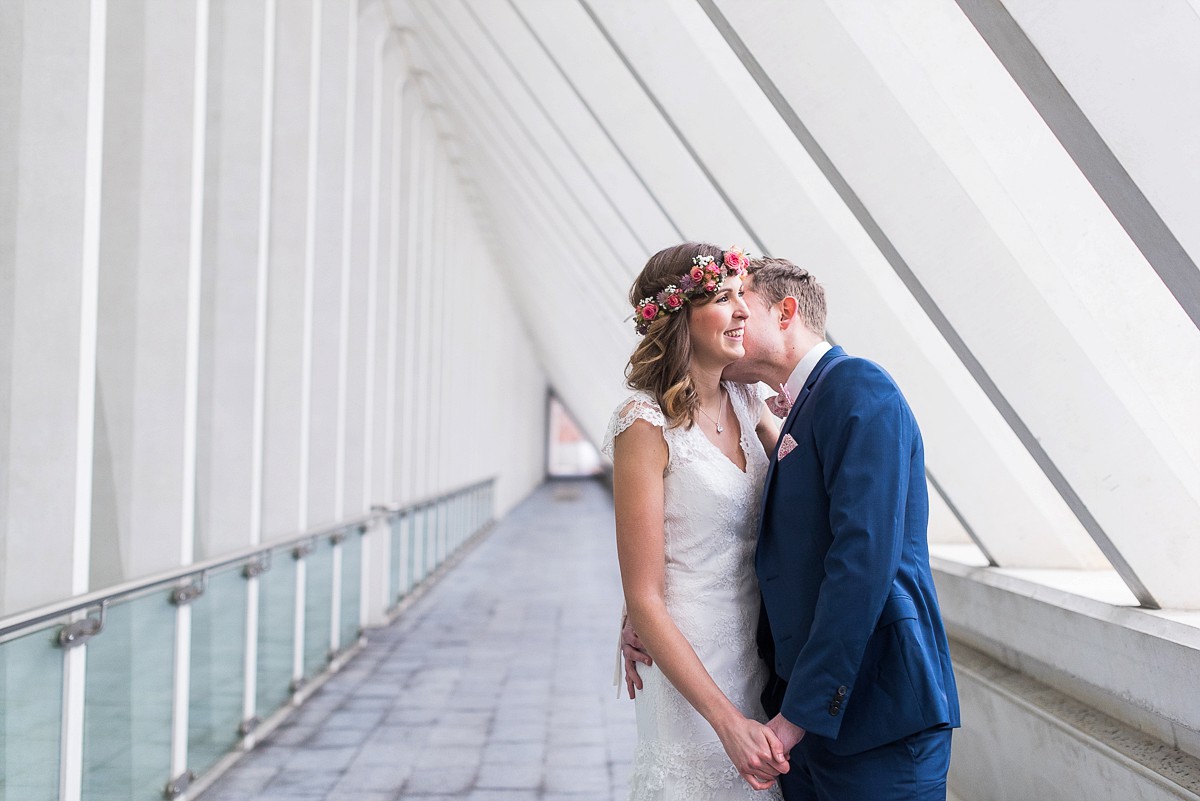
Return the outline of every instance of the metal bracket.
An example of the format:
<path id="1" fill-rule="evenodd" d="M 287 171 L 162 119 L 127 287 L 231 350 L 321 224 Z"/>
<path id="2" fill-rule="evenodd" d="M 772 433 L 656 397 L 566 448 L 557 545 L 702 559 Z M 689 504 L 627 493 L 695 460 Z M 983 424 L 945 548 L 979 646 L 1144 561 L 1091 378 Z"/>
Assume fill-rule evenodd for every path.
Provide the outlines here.
<path id="1" fill-rule="evenodd" d="M 57 640 L 60 647 L 67 649 L 81 645 L 102 632 L 105 624 L 108 600 L 100 602 L 99 611 L 99 616 L 95 618 L 89 616 L 64 626 L 58 631 Z"/>
<path id="2" fill-rule="evenodd" d="M 292 680 L 289 686 L 290 692 L 294 694 L 298 693 L 304 689 L 308 682 L 305 678 L 302 677 L 297 679 Z"/>
<path id="3" fill-rule="evenodd" d="M 369 528 L 366 524 L 360 524 L 357 529 L 358 533 L 361 535 L 367 535 Z"/>
<path id="4" fill-rule="evenodd" d="M 330 537 L 330 541 L 333 545 L 337 545 L 343 542 L 347 537 L 347 532 L 344 530 L 333 533 Z"/>
<path id="5" fill-rule="evenodd" d="M 261 719 L 257 716 L 251 716 L 240 723 L 238 727 L 238 732 L 240 736 L 245 737 L 255 731 L 261 723 Z"/>
<path id="6" fill-rule="evenodd" d="M 164 797 L 167 799 L 173 799 L 178 797 L 185 792 L 196 777 L 195 773 L 190 770 L 186 770 L 183 774 L 168 783 L 164 789 Z"/>
<path id="7" fill-rule="evenodd" d="M 190 583 L 176 588 L 172 593 L 170 597 L 171 603 L 177 606 L 187 605 L 204 594 L 207 588 L 208 579 L 207 570 L 200 573 L 199 581 Z"/>
<path id="8" fill-rule="evenodd" d="M 294 547 L 292 553 L 293 559 L 300 560 L 311 554 L 314 549 L 314 544 L 310 541 L 305 543 L 299 544 Z"/>
<path id="9" fill-rule="evenodd" d="M 267 551 L 254 559 L 246 563 L 242 571 L 243 576 L 248 579 L 258 576 L 268 571 L 271 567 L 271 552 Z"/>

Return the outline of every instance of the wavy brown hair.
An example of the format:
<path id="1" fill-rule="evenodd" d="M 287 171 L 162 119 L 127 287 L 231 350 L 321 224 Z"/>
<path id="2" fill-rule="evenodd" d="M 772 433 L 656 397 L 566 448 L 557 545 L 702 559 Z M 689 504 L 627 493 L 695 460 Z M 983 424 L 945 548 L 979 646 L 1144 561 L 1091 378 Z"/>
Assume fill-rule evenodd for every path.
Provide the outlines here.
<path id="1" fill-rule="evenodd" d="M 695 388 L 688 370 L 692 355 L 690 335 L 690 310 L 693 305 L 703 305 L 712 301 L 712 296 L 701 294 L 689 302 L 682 311 L 668 314 L 651 323 L 645 335 L 634 349 L 625 371 L 627 387 L 652 393 L 671 426 L 685 423 L 689 428 L 694 424 L 699 403 Z M 631 287 L 629 299 L 635 310 L 640 300 L 655 296 L 669 285 L 678 285 L 680 278 L 692 268 L 694 256 L 709 255 L 720 265 L 723 251 L 713 245 L 689 242 L 663 249 L 651 257 Z"/>

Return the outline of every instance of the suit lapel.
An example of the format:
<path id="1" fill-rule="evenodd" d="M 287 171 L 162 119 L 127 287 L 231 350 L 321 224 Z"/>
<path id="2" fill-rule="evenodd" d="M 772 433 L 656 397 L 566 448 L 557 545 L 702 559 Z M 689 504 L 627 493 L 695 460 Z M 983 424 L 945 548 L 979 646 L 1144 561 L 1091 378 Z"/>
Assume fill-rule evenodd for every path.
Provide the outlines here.
<path id="1" fill-rule="evenodd" d="M 761 538 L 771 484 L 778 460 L 779 442 L 784 434 L 789 432 L 800 410 L 810 397 L 812 390 L 826 369 L 834 362 L 846 357 L 844 350 L 838 345 L 828 351 L 816 365 L 798 396 L 794 401 L 791 409 L 781 428 L 779 437 L 769 456 L 769 466 L 763 489 L 758 526 L 758 537 Z"/>

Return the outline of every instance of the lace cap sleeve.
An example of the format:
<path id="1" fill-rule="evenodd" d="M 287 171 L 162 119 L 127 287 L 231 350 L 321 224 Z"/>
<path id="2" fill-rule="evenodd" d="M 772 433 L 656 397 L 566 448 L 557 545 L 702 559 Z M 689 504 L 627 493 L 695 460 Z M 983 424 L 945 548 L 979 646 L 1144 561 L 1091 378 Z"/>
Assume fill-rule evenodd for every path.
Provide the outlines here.
<path id="1" fill-rule="evenodd" d="M 761 383 L 746 384 L 735 382 L 730 382 L 725 385 L 730 389 L 731 395 L 736 396 L 753 419 L 757 420 L 758 415 L 761 408 L 760 404 L 767 398 L 775 394 L 765 385 Z"/>
<path id="2" fill-rule="evenodd" d="M 611 459 L 613 455 L 615 438 L 640 418 L 660 428 L 665 428 L 665 418 L 656 401 L 646 393 L 638 393 L 626 399 L 615 409 L 609 423 L 602 446 L 602 452 Z"/>

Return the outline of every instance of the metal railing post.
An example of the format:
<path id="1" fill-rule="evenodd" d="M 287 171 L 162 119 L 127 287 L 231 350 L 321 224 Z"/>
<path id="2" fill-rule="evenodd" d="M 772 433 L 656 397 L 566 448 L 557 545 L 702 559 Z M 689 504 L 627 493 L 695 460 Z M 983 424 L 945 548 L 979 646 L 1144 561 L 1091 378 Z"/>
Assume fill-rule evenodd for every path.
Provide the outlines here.
<path id="1" fill-rule="evenodd" d="M 332 547 L 331 562 L 331 587 L 329 639 L 330 644 L 328 656 L 329 662 L 342 650 L 341 635 L 342 596 L 343 544 L 347 532 L 340 531 L 331 536 Z"/>
<path id="2" fill-rule="evenodd" d="M 86 643 L 76 647 L 64 649 L 63 700 L 63 711 L 60 746 L 60 771 L 59 794 L 60 801 L 82 801 L 84 727 L 87 650 Z"/>

